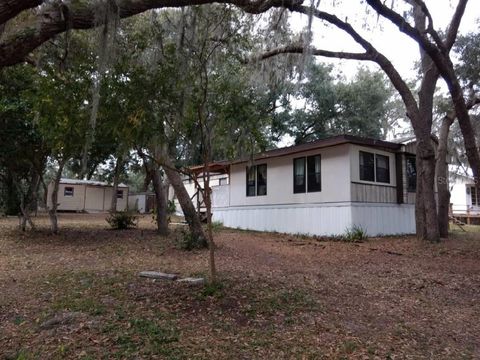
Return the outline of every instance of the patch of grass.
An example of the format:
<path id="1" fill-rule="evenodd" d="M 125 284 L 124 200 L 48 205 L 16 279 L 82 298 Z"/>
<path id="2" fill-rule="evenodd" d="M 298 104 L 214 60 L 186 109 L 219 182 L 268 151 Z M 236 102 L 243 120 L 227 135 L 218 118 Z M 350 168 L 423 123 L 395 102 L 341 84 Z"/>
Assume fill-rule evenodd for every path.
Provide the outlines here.
<path id="1" fill-rule="evenodd" d="M 222 222 L 220 221 L 213 221 L 212 224 L 212 230 L 215 231 L 215 232 L 220 230 L 224 228 L 224 226 Z"/>
<path id="2" fill-rule="evenodd" d="M 30 360 L 35 358 L 34 354 L 31 353 L 24 349 L 20 349 L 18 352 L 11 354 L 4 354 L 4 356 L 5 360 Z"/>
<path id="3" fill-rule="evenodd" d="M 368 235 L 366 229 L 358 225 L 353 225 L 352 227 L 345 229 L 345 233 L 342 237 L 342 241 L 354 243 L 362 242 L 368 239 Z"/>
<path id="4" fill-rule="evenodd" d="M 189 251 L 197 249 L 203 249 L 208 247 L 208 243 L 207 243 L 206 239 L 202 239 L 196 238 L 188 229 L 182 228 L 179 230 L 175 231 L 174 238 L 175 243 L 177 248 L 181 250 Z"/>
<path id="5" fill-rule="evenodd" d="M 290 325 L 294 323 L 296 319 L 294 315 L 298 313 L 312 311 L 318 307 L 317 303 L 309 293 L 305 290 L 297 288 L 298 289 L 282 289 L 278 290 L 274 289 L 269 289 L 265 292 L 252 293 L 252 299 L 251 306 L 245 311 L 249 316 L 254 317 L 260 314 L 264 316 L 271 316 L 280 314 L 285 316 L 285 324 Z"/>
<path id="6" fill-rule="evenodd" d="M 54 302 L 52 306 L 53 310 L 61 310 L 76 311 L 86 313 L 97 316 L 105 314 L 106 308 L 98 299 L 91 297 L 84 297 L 80 292 L 75 294 L 70 294 Z"/>
<path id="7" fill-rule="evenodd" d="M 180 357 L 181 351 L 171 345 L 179 341 L 179 331 L 173 323 L 169 322 L 164 323 L 157 320 L 148 319 L 143 317 L 131 319 L 127 324 L 115 322 L 107 324 L 102 331 L 105 333 L 109 333 L 117 335 L 114 342 L 118 350 L 115 354 L 115 357 L 120 358 L 130 357 L 134 354 L 151 355 L 165 355 L 174 358 Z"/>
<path id="8" fill-rule="evenodd" d="M 223 289 L 224 291 L 224 284 L 220 282 L 215 282 L 217 283 L 208 283 L 203 287 L 201 292 L 200 293 L 199 292 L 200 298 L 212 297 L 221 298 L 224 296 Z"/>
<path id="9" fill-rule="evenodd" d="M 351 340 L 346 340 L 343 344 L 343 351 L 348 354 L 352 354 L 358 347 L 357 343 Z"/>
<path id="10" fill-rule="evenodd" d="M 14 324 L 16 325 L 20 325 L 25 322 L 25 319 L 21 316 L 16 316 L 13 321 Z"/>

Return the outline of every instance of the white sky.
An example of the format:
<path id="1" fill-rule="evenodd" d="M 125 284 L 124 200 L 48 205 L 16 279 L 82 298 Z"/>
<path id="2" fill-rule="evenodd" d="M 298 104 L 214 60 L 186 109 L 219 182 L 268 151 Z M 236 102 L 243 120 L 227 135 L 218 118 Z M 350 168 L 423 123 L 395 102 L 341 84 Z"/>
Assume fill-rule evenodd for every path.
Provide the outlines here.
<path id="1" fill-rule="evenodd" d="M 354 1 L 344 1 L 324 0 L 320 2 L 321 10 L 334 13 L 341 19 L 347 18 L 349 23 L 377 48 L 381 52 L 388 57 L 404 78 L 413 78 L 415 74 L 414 69 L 415 63 L 419 57 L 418 45 L 406 35 L 400 32 L 397 27 L 387 21 L 377 17 L 371 9 L 370 14 L 366 14 L 367 5 Z M 361 48 L 345 33 L 330 26 L 326 28 L 319 19 L 314 19 L 312 24 L 313 38 L 313 44 L 316 48 L 339 51 L 362 52 Z M 445 0 L 425 0 L 432 15 L 434 24 L 436 30 L 445 30 L 453 14 L 457 1 Z M 472 0 L 468 3 L 459 32 L 464 34 L 473 31 L 478 31 L 478 25 L 476 21 L 480 16 L 480 5 L 478 0 Z M 332 60 L 324 58 L 320 60 L 338 65 L 339 69 L 348 77 L 354 74 L 356 69 L 360 65 L 366 65 L 370 62 L 362 62 L 351 60 Z M 299 14 L 293 14 L 291 18 L 292 30 L 301 31 L 308 23 L 308 18 Z M 396 0 L 396 4 L 403 4 L 402 0 Z"/>

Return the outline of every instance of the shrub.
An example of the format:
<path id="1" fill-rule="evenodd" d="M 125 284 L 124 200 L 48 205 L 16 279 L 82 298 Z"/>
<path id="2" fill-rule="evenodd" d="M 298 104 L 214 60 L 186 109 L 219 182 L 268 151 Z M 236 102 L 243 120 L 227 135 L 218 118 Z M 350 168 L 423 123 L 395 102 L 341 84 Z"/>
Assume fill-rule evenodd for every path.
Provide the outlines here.
<path id="1" fill-rule="evenodd" d="M 134 213 L 127 211 L 118 211 L 116 212 L 110 212 L 110 213 L 106 220 L 113 229 L 119 230 L 123 230 L 137 227 L 137 217 Z"/>
<path id="2" fill-rule="evenodd" d="M 342 240 L 346 242 L 350 242 L 354 243 L 361 242 L 368 239 L 368 235 L 366 230 L 360 226 L 358 225 L 354 225 L 350 228 L 346 228 L 344 236 L 343 234 Z"/>
<path id="3" fill-rule="evenodd" d="M 176 206 L 174 200 L 168 200 L 167 207 L 167 213 L 168 215 L 172 215 L 175 214 L 176 210 Z"/>
<path id="4" fill-rule="evenodd" d="M 171 221 L 171 216 L 175 214 L 176 210 L 176 206 L 174 201 L 172 200 L 168 200 L 167 205 L 166 211 L 167 213 L 167 222 L 170 223 Z M 157 214 L 155 209 L 152 209 L 151 212 L 152 217 L 152 221 L 155 223 L 157 219 Z"/>
<path id="5" fill-rule="evenodd" d="M 212 224 L 212 230 L 215 231 L 221 230 L 223 227 L 223 223 L 220 221 L 213 221 Z"/>
<path id="6" fill-rule="evenodd" d="M 176 237 L 175 237 L 178 248 L 182 250 L 186 250 L 188 251 L 196 249 L 203 249 L 208 247 L 208 243 L 207 243 L 206 239 L 199 239 L 194 236 L 188 229 L 182 228 L 181 230 L 176 232 Z"/>

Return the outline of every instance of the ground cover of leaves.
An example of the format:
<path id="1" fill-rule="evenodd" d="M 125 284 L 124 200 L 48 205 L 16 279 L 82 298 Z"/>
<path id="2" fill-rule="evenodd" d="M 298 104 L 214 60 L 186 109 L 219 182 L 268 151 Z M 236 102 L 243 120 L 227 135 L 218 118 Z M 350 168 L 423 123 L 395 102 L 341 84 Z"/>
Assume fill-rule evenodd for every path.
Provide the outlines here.
<path id="1" fill-rule="evenodd" d="M 167 281 L 155 281 L 138 277 L 139 270 L 154 270 L 178 273 L 183 276 L 207 275 L 207 251 L 182 251 L 176 246 L 177 228 L 168 238 L 157 236 L 150 217 L 141 218 L 138 229 L 123 231 L 109 230 L 103 214 L 61 214 L 60 219 L 61 235 L 50 236 L 47 219 L 41 216 L 36 219 L 41 231 L 22 233 L 16 229 L 17 218 L 0 219 L 0 359 L 327 359 L 480 359 L 480 233 L 455 231 L 449 239 L 439 244 L 427 244 L 410 237 L 374 239 L 358 244 L 337 242 L 285 235 L 222 229 L 215 232 L 217 264 L 222 281 L 220 286 L 197 286 Z"/>

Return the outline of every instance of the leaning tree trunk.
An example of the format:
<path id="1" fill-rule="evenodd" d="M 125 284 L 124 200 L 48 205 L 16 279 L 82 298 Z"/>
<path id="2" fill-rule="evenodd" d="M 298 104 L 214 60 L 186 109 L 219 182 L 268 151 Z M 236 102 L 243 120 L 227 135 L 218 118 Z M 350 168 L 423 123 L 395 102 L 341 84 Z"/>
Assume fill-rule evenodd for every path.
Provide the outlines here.
<path id="1" fill-rule="evenodd" d="M 159 234 L 164 235 L 168 235 L 168 227 L 167 204 L 167 197 L 165 189 L 165 185 L 162 180 L 159 169 L 152 168 L 151 171 L 152 182 L 156 200 L 156 216 L 157 230 Z"/>
<path id="2" fill-rule="evenodd" d="M 199 217 L 187 191 L 179 174 L 176 170 L 175 171 L 169 162 L 164 168 L 166 174 L 170 183 L 174 189 L 175 193 L 180 204 L 184 215 L 196 244 L 199 248 L 208 246 L 207 240 Z"/>
<path id="3" fill-rule="evenodd" d="M 58 194 L 59 186 L 65 162 L 63 159 L 59 163 L 59 168 L 55 177 L 51 196 L 51 203 L 52 201 L 51 207 L 48 211 L 50 219 L 51 225 L 51 230 L 53 234 L 58 234 L 59 229 L 58 228 L 58 219 L 57 215 L 58 201 Z"/>

